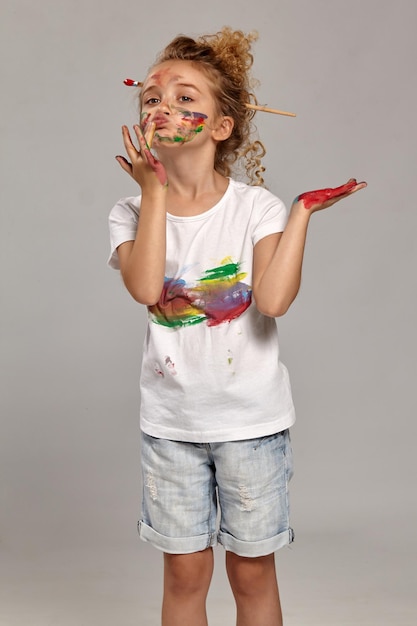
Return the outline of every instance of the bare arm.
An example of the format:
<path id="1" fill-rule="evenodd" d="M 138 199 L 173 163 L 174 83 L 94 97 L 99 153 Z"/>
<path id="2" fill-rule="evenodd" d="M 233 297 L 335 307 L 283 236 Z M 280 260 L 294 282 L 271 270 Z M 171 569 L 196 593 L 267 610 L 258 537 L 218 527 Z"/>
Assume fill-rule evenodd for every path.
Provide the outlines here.
<path id="1" fill-rule="evenodd" d="M 307 232 L 309 223 L 312 213 L 330 207 L 338 201 L 365 187 L 366 183 L 358 183 L 352 178 L 346 184 L 339 187 L 319 190 L 304 193 L 297 197 L 292 206 L 288 222 L 284 232 L 268 236 L 259 241 L 254 248 L 253 293 L 257 308 L 266 315 L 273 317 L 284 315 L 297 295 L 300 287 L 302 267 Z"/>
<path id="2" fill-rule="evenodd" d="M 166 255 L 166 202 L 167 180 L 165 171 L 162 165 L 151 153 L 145 137 L 138 126 L 134 127 L 141 151 L 137 151 L 131 140 L 128 129 L 124 126 L 122 130 L 125 147 L 131 162 L 120 156 L 116 157 L 123 169 L 132 176 L 141 187 L 142 195 L 137 231 L 135 240 L 123 243 L 117 249 L 122 277 L 127 289 L 135 300 L 146 305 L 152 305 L 158 301 L 163 287 Z"/>

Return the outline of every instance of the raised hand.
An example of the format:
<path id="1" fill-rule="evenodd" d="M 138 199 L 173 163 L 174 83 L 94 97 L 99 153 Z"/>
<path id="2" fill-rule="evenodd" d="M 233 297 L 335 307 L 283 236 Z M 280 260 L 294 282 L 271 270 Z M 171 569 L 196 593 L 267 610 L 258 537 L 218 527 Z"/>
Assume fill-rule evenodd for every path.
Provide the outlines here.
<path id="1" fill-rule="evenodd" d="M 340 200 L 349 196 L 357 191 L 366 187 L 368 183 L 364 182 L 357 183 L 356 179 L 351 178 L 345 184 L 335 188 L 328 188 L 306 192 L 298 196 L 294 201 L 293 205 L 299 203 L 303 205 L 306 210 L 313 212 L 327 208 L 331 206 Z"/>
<path id="2" fill-rule="evenodd" d="M 125 157 L 118 155 L 116 159 L 124 170 L 141 186 L 142 190 L 152 187 L 155 182 L 155 178 L 165 188 L 168 184 L 167 175 L 164 167 L 161 162 L 154 157 L 150 150 L 155 129 L 155 124 L 150 124 L 145 133 L 141 129 L 139 125 L 135 125 L 134 129 L 139 145 L 138 151 L 133 143 L 127 126 L 122 127 L 123 140 L 130 163 Z"/>

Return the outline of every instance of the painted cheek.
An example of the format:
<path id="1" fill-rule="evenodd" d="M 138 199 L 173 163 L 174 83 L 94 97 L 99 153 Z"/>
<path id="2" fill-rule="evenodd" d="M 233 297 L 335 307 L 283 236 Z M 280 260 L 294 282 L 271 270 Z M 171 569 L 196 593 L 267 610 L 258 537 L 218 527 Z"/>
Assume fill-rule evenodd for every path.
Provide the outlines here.
<path id="1" fill-rule="evenodd" d="M 198 112 L 185 112 L 187 115 L 183 115 L 182 122 L 188 127 L 195 132 L 201 132 L 208 116 Z"/>
<path id="2" fill-rule="evenodd" d="M 193 140 L 197 134 L 203 130 L 208 116 L 200 112 L 195 112 L 180 108 L 173 105 L 168 105 L 170 110 L 170 116 L 169 118 L 175 129 L 172 135 L 167 137 L 165 133 L 161 134 L 157 131 L 155 135 L 161 143 L 178 143 L 180 144 L 187 143 Z M 141 122 L 142 131 L 153 117 L 152 113 L 142 113 Z"/>
<path id="3" fill-rule="evenodd" d="M 180 143 L 185 143 L 193 140 L 195 136 L 203 130 L 207 117 L 205 114 L 198 112 L 193 112 L 186 110 L 177 110 L 179 117 L 177 125 L 176 134 L 171 138 L 160 138 L 162 140 Z"/>
<path id="4" fill-rule="evenodd" d="M 205 122 L 206 118 L 207 120 L 207 115 L 204 114 L 199 112 L 193 112 L 186 110 L 180 111 L 181 114 L 183 119 L 195 124 Z"/>

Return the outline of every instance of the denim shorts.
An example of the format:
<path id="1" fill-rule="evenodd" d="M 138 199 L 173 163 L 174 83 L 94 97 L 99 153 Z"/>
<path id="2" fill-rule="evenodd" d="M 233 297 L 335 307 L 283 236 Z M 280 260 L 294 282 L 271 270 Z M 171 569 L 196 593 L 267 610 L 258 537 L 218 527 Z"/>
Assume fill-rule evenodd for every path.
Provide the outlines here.
<path id="1" fill-rule="evenodd" d="M 288 484 L 293 472 L 292 453 L 289 431 L 285 430 L 276 434 L 250 440 L 196 444 L 155 438 L 142 432 L 143 503 L 142 508 L 142 518 L 138 524 L 140 537 L 166 553 L 181 554 L 197 552 L 220 543 L 227 550 L 244 557 L 257 557 L 269 554 L 293 541 L 294 533 L 289 524 L 289 501 Z"/>

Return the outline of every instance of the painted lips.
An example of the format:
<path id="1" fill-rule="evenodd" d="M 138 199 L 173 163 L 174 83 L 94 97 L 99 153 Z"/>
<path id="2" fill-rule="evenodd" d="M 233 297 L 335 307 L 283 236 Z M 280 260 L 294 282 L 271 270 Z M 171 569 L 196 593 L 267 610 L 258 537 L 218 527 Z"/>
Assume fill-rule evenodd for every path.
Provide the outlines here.
<path id="1" fill-rule="evenodd" d="M 161 114 L 157 114 L 152 120 L 155 124 L 157 129 L 166 126 L 169 122 L 170 120 L 168 116 Z"/>

